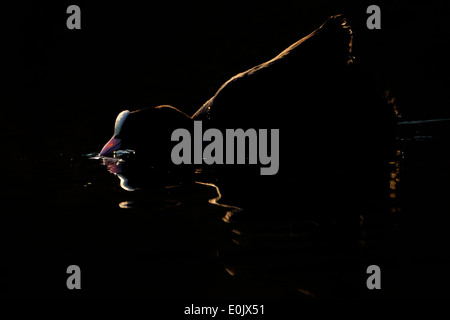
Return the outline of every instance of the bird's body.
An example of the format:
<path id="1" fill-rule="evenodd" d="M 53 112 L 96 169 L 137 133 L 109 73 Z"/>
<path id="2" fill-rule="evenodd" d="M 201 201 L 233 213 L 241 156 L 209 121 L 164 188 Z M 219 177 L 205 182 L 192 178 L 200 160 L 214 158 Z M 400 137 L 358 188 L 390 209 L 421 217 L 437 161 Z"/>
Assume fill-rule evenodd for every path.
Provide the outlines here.
<path id="1" fill-rule="evenodd" d="M 376 174 L 375 166 L 387 162 L 385 158 L 389 152 L 394 120 L 392 108 L 364 74 L 352 62 L 352 31 L 341 16 L 333 16 L 315 31 L 291 45 L 274 58 L 230 78 L 206 103 L 190 116 L 171 106 L 160 106 L 130 113 L 120 129 L 121 148 L 135 149 L 137 154 L 143 154 L 147 160 L 160 166 L 171 165 L 170 152 L 174 144 L 171 140 L 171 133 L 178 128 L 192 129 L 192 120 L 202 120 L 205 127 L 224 129 L 231 128 L 280 129 L 280 175 L 313 187 L 317 181 L 327 179 L 331 181 L 329 187 L 338 186 L 343 177 L 368 168 L 367 175 Z M 226 178 L 237 167 L 219 166 L 218 175 Z M 100 154 L 105 155 L 111 150 L 107 144 Z"/>

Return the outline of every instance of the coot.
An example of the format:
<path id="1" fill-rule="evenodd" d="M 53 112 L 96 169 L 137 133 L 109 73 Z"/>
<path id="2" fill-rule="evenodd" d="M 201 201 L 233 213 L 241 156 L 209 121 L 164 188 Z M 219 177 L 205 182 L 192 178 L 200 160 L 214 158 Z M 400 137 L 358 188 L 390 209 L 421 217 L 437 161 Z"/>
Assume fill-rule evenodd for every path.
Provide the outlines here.
<path id="1" fill-rule="evenodd" d="M 101 149 L 100 155 L 108 155 L 122 147 L 136 150 L 137 155 L 142 154 L 151 162 L 171 164 L 170 155 L 173 144 L 170 137 L 175 128 L 192 129 L 192 120 L 204 120 L 204 127 L 229 128 L 275 128 L 280 130 L 280 174 L 314 187 L 329 180 L 328 189 L 338 188 L 344 180 L 348 186 L 353 185 L 349 177 L 364 174 L 365 185 L 370 184 L 387 162 L 393 135 L 394 121 L 393 107 L 376 88 L 371 81 L 371 77 L 360 70 L 352 54 L 352 30 L 342 14 L 331 17 L 317 29 L 288 47 L 275 57 L 267 61 L 234 76 L 224 83 L 214 95 L 191 116 L 171 106 L 162 106 L 135 111 L 122 111 L 117 118 L 114 137 Z"/>

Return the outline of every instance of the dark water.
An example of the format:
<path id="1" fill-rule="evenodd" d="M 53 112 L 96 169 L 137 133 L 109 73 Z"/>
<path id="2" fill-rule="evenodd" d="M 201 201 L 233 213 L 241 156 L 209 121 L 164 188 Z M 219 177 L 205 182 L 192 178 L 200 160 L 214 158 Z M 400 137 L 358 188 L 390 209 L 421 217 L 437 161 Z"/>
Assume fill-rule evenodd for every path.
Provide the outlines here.
<path id="1" fill-rule="evenodd" d="M 321 202 L 312 205 L 294 197 L 279 202 L 279 206 L 265 207 L 266 198 L 253 198 L 248 207 L 235 206 L 247 193 L 222 192 L 220 181 L 200 170 L 195 173 L 193 181 L 161 183 L 130 191 L 121 188 L 118 176 L 109 172 L 101 160 L 90 159 L 85 153 L 66 152 L 62 149 L 43 155 L 24 157 L 10 165 L 10 174 L 6 173 L 2 217 L 2 267 L 1 274 L 2 294 L 7 297 L 52 298 L 139 298 L 182 299 L 189 302 L 195 299 L 258 299 L 263 298 L 322 299 L 449 298 L 447 273 L 450 261 L 448 251 L 449 178 L 448 127 L 441 125 L 409 128 L 400 132 L 389 168 L 389 183 L 385 185 L 385 196 L 362 206 L 350 190 L 341 204 L 326 206 L 337 210 L 327 215 L 318 214 L 330 197 L 324 190 L 315 190 Z M 80 266 L 82 273 L 82 290 L 75 292 L 66 289 L 66 267 L 72 264 Z M 368 290 L 366 286 L 366 268 L 372 264 L 380 265 L 382 272 L 382 290 Z M 338 220 L 344 210 L 358 215 L 352 222 Z M 21 172 L 14 177 L 11 172 Z M 358 186 L 358 174 L 354 184 Z"/>
<path id="2" fill-rule="evenodd" d="M 346 186 L 329 186 L 318 173 L 318 179 L 276 182 L 268 192 L 255 180 L 219 179 L 208 170 L 195 173 L 193 179 L 180 180 L 175 174 L 168 179 L 150 180 L 136 172 L 129 182 L 135 191 L 124 191 L 118 178 L 99 160 L 90 159 L 86 154 L 98 152 L 111 135 L 115 116 L 122 110 L 169 103 L 192 115 L 230 76 L 268 59 L 313 30 L 332 14 L 343 13 L 349 16 L 355 31 L 354 51 L 359 60 L 379 83 L 392 89 L 409 118 L 448 117 L 447 104 L 448 49 L 447 4 L 422 5 L 401 1 L 382 1 L 382 30 L 367 30 L 366 10 L 371 1 L 348 1 L 291 2 L 283 5 L 250 7 L 218 5 L 209 9 L 188 4 L 146 8 L 136 5 L 107 5 L 82 2 L 82 29 L 75 32 L 66 28 L 66 1 L 57 6 L 25 2 L 12 15 L 13 19 L 5 48 L 8 83 L 1 133 L 0 296 L 10 298 L 137 298 L 181 299 L 186 306 L 198 299 L 288 299 L 299 300 L 332 299 L 450 298 L 448 273 L 449 267 L 449 127 L 448 123 L 407 126 L 399 132 L 394 154 L 382 174 L 386 183 L 364 189 L 366 175 L 371 171 L 364 158 L 349 159 Z M 82 290 L 72 292 L 66 288 L 67 267 L 74 264 L 81 267 Z M 368 290 L 366 268 L 373 263 L 381 268 L 381 290 Z M 131 154 L 125 163 L 133 163 Z"/>

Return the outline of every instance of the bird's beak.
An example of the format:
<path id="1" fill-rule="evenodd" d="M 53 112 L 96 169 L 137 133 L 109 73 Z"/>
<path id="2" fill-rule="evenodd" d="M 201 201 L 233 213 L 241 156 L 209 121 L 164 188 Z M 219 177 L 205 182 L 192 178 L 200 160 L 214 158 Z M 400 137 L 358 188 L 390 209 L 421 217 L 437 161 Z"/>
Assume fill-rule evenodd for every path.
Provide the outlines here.
<path id="1" fill-rule="evenodd" d="M 116 151 L 120 149 L 122 140 L 117 138 L 114 135 L 105 145 L 100 152 L 100 154 L 98 155 L 103 156 L 112 155 L 114 151 Z"/>

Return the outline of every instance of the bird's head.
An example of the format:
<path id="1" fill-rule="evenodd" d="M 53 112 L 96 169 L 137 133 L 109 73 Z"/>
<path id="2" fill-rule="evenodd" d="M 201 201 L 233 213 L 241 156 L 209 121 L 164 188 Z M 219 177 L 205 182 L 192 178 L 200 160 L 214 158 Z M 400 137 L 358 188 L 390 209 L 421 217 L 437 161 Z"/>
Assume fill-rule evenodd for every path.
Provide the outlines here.
<path id="1" fill-rule="evenodd" d="M 111 156 L 116 151 L 120 149 L 132 149 L 138 154 L 150 156 L 155 162 L 159 159 L 164 162 L 169 155 L 170 157 L 171 135 L 172 131 L 177 128 L 189 126 L 192 120 L 189 116 L 176 108 L 168 105 L 164 105 L 155 107 L 137 110 L 133 111 L 125 110 L 119 113 L 116 119 L 114 129 L 114 135 L 104 146 L 100 152 L 99 156 Z"/>
<path id="2" fill-rule="evenodd" d="M 115 121 L 114 134 L 112 138 L 107 142 L 101 150 L 99 155 L 101 156 L 105 156 L 112 155 L 113 153 L 121 148 L 122 144 L 121 132 L 124 124 L 126 120 L 130 113 L 129 109 L 124 111 L 120 112 Z"/>

